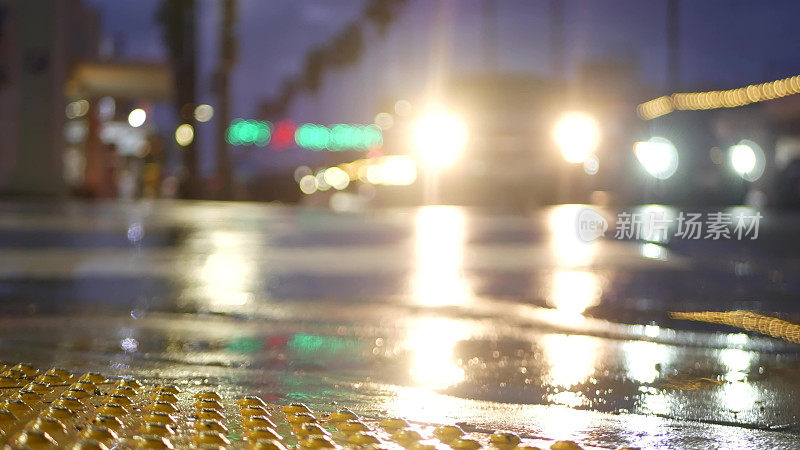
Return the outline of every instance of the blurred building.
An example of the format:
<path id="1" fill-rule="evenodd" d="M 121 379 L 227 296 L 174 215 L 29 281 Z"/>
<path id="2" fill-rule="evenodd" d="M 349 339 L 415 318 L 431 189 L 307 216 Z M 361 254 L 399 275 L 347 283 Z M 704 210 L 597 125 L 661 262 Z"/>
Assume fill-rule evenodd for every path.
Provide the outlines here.
<path id="1" fill-rule="evenodd" d="M 152 120 L 146 120 L 152 102 L 167 101 L 173 97 L 173 77 L 167 65 L 159 63 L 117 62 L 108 54 L 100 55 L 100 26 L 98 12 L 81 0 L 52 1 L 48 0 L 17 1 L 0 0 L 0 125 L 0 193 L 30 196 L 62 196 L 70 194 L 94 197 L 136 196 L 146 192 L 158 196 L 164 157 L 161 143 Z"/>
<path id="2" fill-rule="evenodd" d="M 4 136 L 0 143 L 0 191 L 13 194 L 41 196 L 64 195 L 66 191 L 62 170 L 64 109 L 65 105 L 64 87 L 71 68 L 77 61 L 96 57 L 98 49 L 98 14 L 80 0 L 53 1 L 47 0 L 34 0 L 26 1 L 0 0 L 0 50 L 2 65 L 0 69 L 0 135 Z"/>
<path id="3" fill-rule="evenodd" d="M 64 178 L 76 194 L 102 198 L 119 197 L 158 196 L 165 158 L 162 142 L 152 116 L 155 102 L 167 102 L 173 97 L 173 82 L 172 73 L 167 65 L 147 63 L 105 61 L 107 62 L 83 61 L 74 66 L 64 87 L 64 94 L 68 100 L 65 111 L 68 120 L 64 130 Z"/>

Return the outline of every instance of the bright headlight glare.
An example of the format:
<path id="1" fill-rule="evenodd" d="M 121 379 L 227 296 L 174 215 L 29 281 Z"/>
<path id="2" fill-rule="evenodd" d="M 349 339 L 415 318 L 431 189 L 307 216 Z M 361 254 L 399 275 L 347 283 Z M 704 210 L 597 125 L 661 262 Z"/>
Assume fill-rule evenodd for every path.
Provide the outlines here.
<path id="1" fill-rule="evenodd" d="M 654 137 L 645 142 L 637 142 L 634 146 L 634 152 L 638 160 L 646 171 L 654 177 L 663 180 L 670 178 L 677 170 L 679 162 L 679 158 L 677 150 L 674 144 L 667 139 L 659 137 Z"/>
<path id="2" fill-rule="evenodd" d="M 581 163 L 585 161 L 587 157 L 595 151 L 599 143 L 600 135 L 599 126 L 596 120 L 591 116 L 587 114 L 578 112 L 572 112 L 566 114 L 559 119 L 556 124 L 553 131 L 553 137 L 563 156 L 568 163 Z"/>
<path id="3" fill-rule="evenodd" d="M 458 118 L 450 113 L 442 111 L 434 111 L 421 116 L 413 126 L 413 138 L 415 147 L 420 154 L 425 164 L 434 168 L 440 168 L 452 164 L 463 151 L 466 144 L 468 134 L 466 125 Z"/>
<path id="4" fill-rule="evenodd" d="M 731 165 L 735 172 L 748 181 L 755 181 L 761 177 L 765 169 L 766 164 L 764 152 L 759 145 L 752 141 L 748 140 L 744 140 L 735 145 L 730 147 L 729 154 Z"/>

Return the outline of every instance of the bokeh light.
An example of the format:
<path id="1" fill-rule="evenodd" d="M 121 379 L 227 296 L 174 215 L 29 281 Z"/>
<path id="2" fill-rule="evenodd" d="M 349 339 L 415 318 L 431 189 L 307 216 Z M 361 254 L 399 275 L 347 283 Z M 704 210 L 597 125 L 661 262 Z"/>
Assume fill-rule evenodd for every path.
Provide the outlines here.
<path id="1" fill-rule="evenodd" d="M 309 175 L 303 175 L 299 181 L 300 191 L 307 195 L 312 194 L 317 191 L 317 181 L 315 176 L 309 174 Z"/>
<path id="2" fill-rule="evenodd" d="M 270 142 L 271 136 L 271 123 L 265 121 L 247 120 L 237 119 L 232 122 L 227 131 L 226 141 L 232 145 L 252 145 L 265 146 Z"/>
<path id="3" fill-rule="evenodd" d="M 729 148 L 729 156 L 732 168 L 738 174 L 744 179 L 751 182 L 758 180 L 763 175 L 766 165 L 765 156 L 763 151 L 758 144 L 749 140 L 744 140 Z"/>
<path id="4" fill-rule="evenodd" d="M 700 92 L 678 93 L 663 96 L 638 105 L 637 112 L 642 119 L 649 120 L 668 114 L 676 110 L 705 110 L 723 108 L 732 108 L 758 102 L 770 100 L 800 93 L 800 76 L 795 76 L 763 83 L 729 90 Z"/>
<path id="5" fill-rule="evenodd" d="M 296 168 L 294 172 L 294 177 L 295 181 L 299 183 L 301 179 L 305 176 L 310 175 L 312 175 L 312 171 L 309 167 L 305 165 L 301 165 Z"/>
<path id="6" fill-rule="evenodd" d="M 87 114 L 89 110 L 89 102 L 84 99 L 79 100 L 68 103 L 65 109 L 66 118 L 71 119 L 81 117 Z"/>
<path id="7" fill-rule="evenodd" d="M 194 131 L 193 127 L 189 124 L 182 124 L 178 126 L 175 132 L 175 139 L 177 143 L 181 146 L 186 146 L 190 145 L 193 141 L 194 137 Z"/>
<path id="8" fill-rule="evenodd" d="M 327 184 L 333 187 L 337 190 L 342 190 L 346 188 L 349 184 L 350 180 L 348 174 L 340 168 L 336 167 L 330 167 L 324 171 L 324 179 Z"/>
<path id="9" fill-rule="evenodd" d="M 326 191 L 330 189 L 331 187 L 327 182 L 325 179 L 324 174 L 325 176 L 325 170 L 319 170 L 315 175 L 315 179 L 317 187 L 317 190 L 322 191 Z"/>
<path id="10" fill-rule="evenodd" d="M 116 102 L 114 98 L 109 96 L 100 98 L 97 102 L 97 116 L 100 121 L 110 121 L 114 119 L 116 112 Z"/>
<path id="11" fill-rule="evenodd" d="M 411 114 L 412 107 L 410 102 L 406 100 L 398 100 L 394 106 L 395 113 L 399 116 L 403 117 L 408 116 Z"/>
<path id="12" fill-rule="evenodd" d="M 677 170 L 679 162 L 679 158 L 677 150 L 674 144 L 666 138 L 658 137 L 654 137 L 645 142 L 638 142 L 634 144 L 634 152 L 637 158 L 646 171 L 655 178 L 662 180 L 670 178 Z"/>
<path id="13" fill-rule="evenodd" d="M 128 121 L 129 125 L 135 128 L 142 126 L 146 120 L 147 114 L 142 108 L 138 108 L 131 111 L 128 116 Z"/>
<path id="14" fill-rule="evenodd" d="M 589 175 L 594 175 L 598 173 L 600 164 L 598 156 L 592 154 L 587 157 L 583 162 L 583 168 L 585 173 Z"/>
<path id="15" fill-rule="evenodd" d="M 361 125 L 339 124 L 328 127 L 321 125 L 308 123 L 300 126 L 295 132 L 295 142 L 299 147 L 317 151 L 326 150 L 334 151 L 357 150 L 362 151 L 381 146 L 383 142 L 381 130 L 377 125 Z"/>
<path id="16" fill-rule="evenodd" d="M 756 162 L 756 158 L 752 149 L 745 145 L 736 145 L 731 148 L 731 160 L 734 170 L 738 173 L 743 174 L 751 172 L 755 168 Z"/>
<path id="17" fill-rule="evenodd" d="M 669 259 L 669 254 L 667 248 L 661 245 L 656 244 L 651 242 L 645 242 L 640 247 L 640 254 L 644 257 L 650 259 L 663 260 L 665 261 Z"/>
<path id="18" fill-rule="evenodd" d="M 413 184 L 417 177 L 417 169 L 413 159 L 405 155 L 392 155 L 380 158 L 378 167 L 380 171 L 381 184 L 403 186 Z"/>
<path id="19" fill-rule="evenodd" d="M 441 111 L 432 111 L 418 118 L 414 125 L 413 136 L 415 146 L 425 163 L 432 168 L 442 168 L 453 163 L 463 151 L 467 141 L 468 133 L 466 125 L 457 117 L 449 112 Z"/>
<path id="20" fill-rule="evenodd" d="M 214 110 L 212 106 L 207 104 L 201 104 L 196 107 L 194 111 L 194 118 L 199 122 L 205 122 L 210 121 L 214 114 Z"/>
<path id="21" fill-rule="evenodd" d="M 557 121 L 553 131 L 553 137 L 565 160 L 570 163 L 583 163 L 589 155 L 595 151 L 599 143 L 600 135 L 600 130 L 597 121 L 591 116 L 587 114 L 579 112 L 571 112 L 564 115 Z"/>
<path id="22" fill-rule="evenodd" d="M 390 114 L 385 112 L 381 112 L 376 115 L 374 119 L 374 123 L 382 130 L 387 130 L 391 128 L 394 123 L 394 117 Z"/>

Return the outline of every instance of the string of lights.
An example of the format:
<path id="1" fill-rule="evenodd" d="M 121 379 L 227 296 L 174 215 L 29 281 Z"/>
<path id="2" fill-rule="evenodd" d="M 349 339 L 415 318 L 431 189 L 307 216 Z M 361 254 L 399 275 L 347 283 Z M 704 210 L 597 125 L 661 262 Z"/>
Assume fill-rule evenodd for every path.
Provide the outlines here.
<path id="1" fill-rule="evenodd" d="M 754 332 L 795 343 L 800 343 L 800 325 L 795 324 L 778 318 L 762 315 L 754 312 L 737 310 L 738 311 L 711 312 L 713 311 L 695 312 L 670 312 L 669 316 L 674 319 L 696 321 L 726 325 Z"/>
<path id="2" fill-rule="evenodd" d="M 643 103 L 637 106 L 637 114 L 644 120 L 649 120 L 663 116 L 677 110 L 704 110 L 724 108 L 732 108 L 788 96 L 800 93 L 800 74 L 795 76 L 735 89 L 715 91 L 684 93 L 675 93 L 657 98 Z"/>
<path id="3" fill-rule="evenodd" d="M 229 144 L 236 146 L 254 146 L 264 147 L 270 144 L 277 152 L 294 144 L 301 148 L 316 151 L 326 150 L 333 151 L 365 151 L 378 148 L 384 143 L 380 128 L 374 125 L 342 124 L 335 124 L 328 126 L 310 123 L 298 125 L 288 119 L 274 124 L 268 121 L 235 119 L 227 129 L 226 140 Z"/>

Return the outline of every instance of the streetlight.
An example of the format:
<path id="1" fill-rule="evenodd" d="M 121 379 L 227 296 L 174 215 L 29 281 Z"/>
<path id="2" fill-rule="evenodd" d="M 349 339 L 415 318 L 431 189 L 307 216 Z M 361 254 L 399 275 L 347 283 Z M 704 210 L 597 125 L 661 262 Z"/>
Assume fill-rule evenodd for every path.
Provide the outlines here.
<path id="1" fill-rule="evenodd" d="M 595 151 L 599 143 L 600 135 L 598 122 L 591 116 L 587 114 L 579 112 L 571 112 L 565 114 L 557 121 L 553 131 L 553 139 L 561 152 L 565 160 L 570 163 L 581 163 L 585 161 L 587 157 Z"/>
<path id="2" fill-rule="evenodd" d="M 467 128 L 463 121 L 456 116 L 446 111 L 431 111 L 418 118 L 413 127 L 413 141 L 425 164 L 429 167 L 435 169 L 441 169 L 454 163 L 465 147 L 468 135 Z"/>

